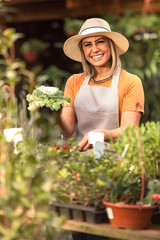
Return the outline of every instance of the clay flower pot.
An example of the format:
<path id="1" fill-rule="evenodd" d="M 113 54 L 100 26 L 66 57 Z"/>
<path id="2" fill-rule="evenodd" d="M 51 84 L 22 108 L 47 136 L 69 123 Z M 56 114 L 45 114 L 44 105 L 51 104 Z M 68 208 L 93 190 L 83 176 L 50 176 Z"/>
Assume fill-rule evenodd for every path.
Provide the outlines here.
<path id="1" fill-rule="evenodd" d="M 103 203 L 106 207 L 107 214 L 112 227 L 114 228 L 133 229 L 143 229 L 148 228 L 151 222 L 151 219 L 153 212 L 157 207 L 157 205 L 150 205 L 152 206 L 144 205 L 146 206 L 123 204 L 118 203 L 114 203 L 106 202 L 104 201 Z"/>
<path id="2" fill-rule="evenodd" d="M 32 63 L 36 62 L 39 58 L 40 54 L 37 52 L 25 52 L 24 54 L 23 52 L 23 57 L 26 62 L 28 63 Z"/>

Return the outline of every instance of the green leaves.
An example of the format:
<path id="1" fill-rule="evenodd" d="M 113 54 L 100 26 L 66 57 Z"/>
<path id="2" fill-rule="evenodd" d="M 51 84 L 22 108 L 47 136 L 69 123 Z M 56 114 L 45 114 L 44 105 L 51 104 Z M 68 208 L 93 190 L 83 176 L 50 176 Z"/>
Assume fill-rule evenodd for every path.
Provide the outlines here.
<path id="1" fill-rule="evenodd" d="M 160 122 L 147 122 L 146 124 L 142 124 L 140 127 L 136 126 L 128 126 L 124 132 L 122 137 L 112 140 L 111 143 L 112 148 L 115 150 L 113 154 L 115 161 L 113 167 L 113 171 L 108 174 L 105 180 L 105 175 L 102 175 L 102 180 L 106 182 L 106 190 L 105 199 L 114 202 L 124 200 L 129 203 L 135 203 L 140 200 L 142 173 L 144 171 L 146 179 L 153 179 L 160 178 L 160 167 L 159 169 L 160 161 L 160 152 L 159 148 L 160 144 Z M 151 199 L 150 200 L 148 196 L 144 201 L 150 203 Z M 148 185 L 152 187 L 152 191 L 155 190 L 153 185 Z M 141 145 L 141 148 L 138 147 Z"/>
<path id="2" fill-rule="evenodd" d="M 23 37 L 24 35 L 20 33 L 16 33 L 16 29 L 12 28 L 8 28 L 3 31 L 3 35 L 0 35 L 0 54 L 5 55 L 6 55 L 9 48 L 13 47 L 14 42 L 19 39 Z"/>
<path id="3" fill-rule="evenodd" d="M 37 144 L 36 140 L 26 133 L 25 134 L 24 141 L 19 143 L 17 147 L 18 154 L 16 156 L 13 151 L 13 147 L 11 148 L 12 143 L 6 143 L 2 133 L 0 137 L 0 170 L 1 174 L 0 181 L 0 201 L 1 211 L 0 236 L 1 239 L 13 240 L 24 239 L 49 239 L 53 239 L 58 234 L 52 227 L 53 222 L 57 227 L 57 231 L 60 231 L 60 225 L 64 223 L 64 219 L 59 219 L 54 211 L 51 211 L 49 203 L 55 199 L 55 190 L 57 186 L 55 181 L 57 168 L 54 161 L 47 157 L 47 146 L 41 144 Z"/>
<path id="4" fill-rule="evenodd" d="M 85 205 L 94 205 L 96 206 L 100 204 L 103 197 L 105 193 L 106 183 L 103 179 L 101 175 L 106 175 L 113 164 L 112 162 L 107 160 L 105 155 L 99 162 L 95 157 L 92 151 L 82 154 L 76 150 L 74 141 L 70 146 L 70 151 L 58 150 L 59 154 L 56 156 L 58 169 L 57 172 L 57 181 L 56 179 L 58 189 L 56 190 L 57 199 L 70 202 L 79 202 Z"/>
<path id="5" fill-rule="evenodd" d="M 123 34 L 128 39 L 130 46 L 128 50 L 125 54 L 121 56 L 122 67 L 128 71 L 139 76 L 142 81 L 144 89 L 145 95 L 145 114 L 142 119 L 143 122 L 150 121 L 159 121 L 160 117 L 159 105 L 160 99 L 159 88 L 160 90 L 160 53 L 159 49 L 160 43 L 160 27 L 159 14 L 154 13 L 148 14 L 144 17 L 141 13 L 137 13 L 130 11 L 126 11 L 124 15 L 120 17 L 119 16 L 111 15 L 109 16 L 103 15 L 103 18 L 107 20 L 111 25 L 112 30 Z"/>

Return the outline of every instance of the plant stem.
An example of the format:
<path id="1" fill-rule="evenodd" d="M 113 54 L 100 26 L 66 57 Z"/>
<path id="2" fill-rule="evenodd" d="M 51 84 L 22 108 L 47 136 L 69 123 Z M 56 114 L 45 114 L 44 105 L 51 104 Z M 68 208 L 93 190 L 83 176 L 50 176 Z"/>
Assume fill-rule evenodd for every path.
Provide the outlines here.
<path id="1" fill-rule="evenodd" d="M 138 128 L 138 149 L 140 161 L 141 173 L 141 189 L 140 202 L 143 202 L 144 195 L 145 189 L 145 174 L 146 176 L 145 172 L 145 169 L 143 156 L 142 151 L 141 139 L 140 134 L 140 128 Z"/>

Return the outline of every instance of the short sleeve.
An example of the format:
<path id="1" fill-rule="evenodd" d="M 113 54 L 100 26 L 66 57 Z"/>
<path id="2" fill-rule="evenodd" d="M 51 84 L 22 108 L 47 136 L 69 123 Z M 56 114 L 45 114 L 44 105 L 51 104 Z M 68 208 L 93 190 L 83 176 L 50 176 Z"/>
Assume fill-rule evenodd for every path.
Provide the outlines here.
<path id="1" fill-rule="evenodd" d="M 145 97 L 144 96 L 144 92 L 141 80 L 136 76 L 131 74 L 130 73 L 128 80 L 128 82 L 124 90 L 124 93 L 122 107 L 122 112 L 127 111 L 138 111 L 143 113 L 144 115 L 144 101 Z"/>
<path id="2" fill-rule="evenodd" d="M 70 98 L 71 101 L 70 106 L 71 107 L 73 107 L 74 103 L 74 87 L 73 80 L 73 76 L 72 76 L 67 80 L 66 85 L 64 91 L 64 97 Z"/>

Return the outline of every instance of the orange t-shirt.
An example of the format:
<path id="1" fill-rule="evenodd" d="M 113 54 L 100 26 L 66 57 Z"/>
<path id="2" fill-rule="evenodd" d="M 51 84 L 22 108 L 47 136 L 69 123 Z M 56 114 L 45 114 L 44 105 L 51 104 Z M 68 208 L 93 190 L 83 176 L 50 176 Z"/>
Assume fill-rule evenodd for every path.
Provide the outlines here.
<path id="1" fill-rule="evenodd" d="M 143 113 L 144 115 L 144 93 L 142 83 L 140 79 L 135 75 L 127 72 L 128 71 L 122 70 L 120 74 L 118 86 L 119 107 L 119 119 L 120 121 L 122 112 L 129 111 L 138 111 Z M 74 101 L 79 90 L 81 86 L 84 81 L 85 77 L 84 73 L 79 73 L 81 74 L 75 74 L 70 77 L 67 82 L 65 87 L 64 94 L 65 97 L 69 97 L 71 100 L 70 106 L 74 108 Z M 103 83 L 97 84 L 94 83 L 90 81 L 88 85 L 95 85 L 107 87 L 109 88 L 111 85 L 111 80 L 108 81 Z"/>

